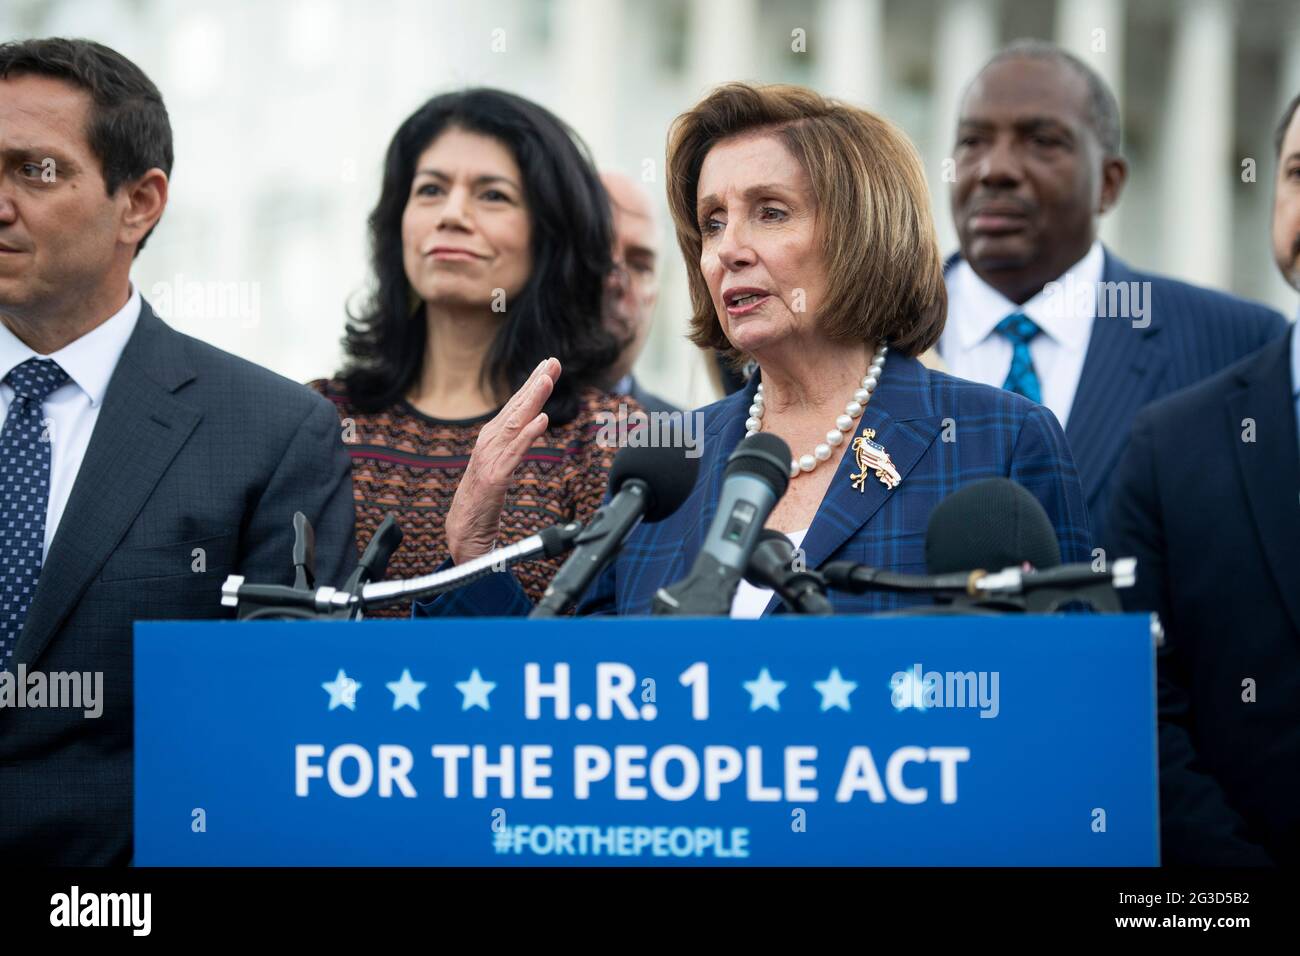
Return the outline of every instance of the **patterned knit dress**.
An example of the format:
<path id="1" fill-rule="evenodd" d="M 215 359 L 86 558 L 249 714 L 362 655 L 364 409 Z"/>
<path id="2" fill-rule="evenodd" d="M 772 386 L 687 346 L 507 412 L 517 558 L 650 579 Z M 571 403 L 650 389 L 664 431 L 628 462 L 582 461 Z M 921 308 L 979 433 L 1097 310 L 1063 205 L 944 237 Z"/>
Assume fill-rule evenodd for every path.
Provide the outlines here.
<path id="1" fill-rule="evenodd" d="M 310 381 L 309 386 L 336 404 L 352 463 L 358 554 L 363 550 L 387 513 L 393 514 L 403 532 L 403 541 L 391 559 L 384 579 L 408 578 L 433 572 L 449 557 L 444 528 L 445 518 L 480 430 L 496 412 L 471 419 L 445 420 L 428 417 L 404 400 L 378 413 L 359 412 L 350 402 L 340 380 Z M 580 413 L 566 425 L 549 428 L 525 455 L 517 470 L 502 513 L 498 544 L 511 544 L 552 524 L 574 520 L 586 522 L 601 504 L 616 447 L 606 447 L 597 441 L 604 420 L 639 409 L 631 399 L 589 389 L 579 394 Z M 522 563 L 511 570 L 530 598 L 537 602 L 564 558 Z M 368 617 L 410 617 L 410 601 L 366 612 Z"/>

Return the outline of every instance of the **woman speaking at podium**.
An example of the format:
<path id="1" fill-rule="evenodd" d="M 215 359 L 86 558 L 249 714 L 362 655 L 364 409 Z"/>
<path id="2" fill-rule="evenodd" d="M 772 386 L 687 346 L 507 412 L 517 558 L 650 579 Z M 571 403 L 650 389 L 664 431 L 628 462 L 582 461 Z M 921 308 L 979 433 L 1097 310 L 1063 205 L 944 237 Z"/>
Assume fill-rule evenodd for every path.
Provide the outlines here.
<path id="1" fill-rule="evenodd" d="M 871 113 L 794 86 L 730 84 L 717 89 L 672 124 L 667 148 L 668 200 L 689 276 L 692 342 L 759 365 L 745 389 L 703 409 L 701 472 L 689 499 L 667 519 L 638 527 L 578 608 L 579 613 L 649 614 L 657 590 L 685 578 L 705 536 L 728 457 L 745 435 L 770 431 L 792 449 L 790 483 L 765 524 L 789 536 L 812 569 L 834 558 L 901 572 L 925 573 L 924 537 L 930 513 L 942 498 L 968 482 L 1001 475 L 1022 484 L 1042 505 L 1055 529 L 1063 562 L 1088 560 L 1090 541 L 1080 483 L 1062 431 L 1052 412 L 1018 395 L 927 369 L 915 357 L 938 340 L 946 318 L 946 293 L 922 167 L 913 145 L 892 124 Z M 509 484 L 517 433 L 530 428 L 562 372 L 557 362 L 547 362 L 519 391 L 476 450 L 447 517 L 449 545 L 456 563 L 485 554 L 493 545 L 501 488 Z M 510 574 L 491 574 L 466 588 L 414 606 L 416 615 L 520 614 L 531 606 Z M 732 616 L 756 617 L 776 608 L 769 594 L 742 583 L 731 606 Z M 831 595 L 837 613 L 881 610 L 903 603 L 896 595 Z"/>

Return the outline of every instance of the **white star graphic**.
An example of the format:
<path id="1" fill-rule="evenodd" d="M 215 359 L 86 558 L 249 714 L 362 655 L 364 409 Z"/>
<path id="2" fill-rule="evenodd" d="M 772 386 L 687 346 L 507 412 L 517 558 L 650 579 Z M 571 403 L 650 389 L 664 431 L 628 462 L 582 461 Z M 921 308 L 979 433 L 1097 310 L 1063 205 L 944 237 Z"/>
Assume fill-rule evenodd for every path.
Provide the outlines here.
<path id="1" fill-rule="evenodd" d="M 416 710 L 420 710 L 419 694 L 428 685 L 424 682 L 413 681 L 409 669 L 404 669 L 399 681 L 385 683 L 386 687 L 394 694 L 393 711 L 405 706 L 409 706 Z"/>
<path id="2" fill-rule="evenodd" d="M 924 681 L 916 678 L 914 671 L 908 670 L 901 672 L 901 679 L 897 679 L 897 683 L 890 681 L 891 701 L 896 710 L 900 712 L 909 708 L 913 708 L 923 711 L 927 710 L 923 697 L 925 689 Z"/>
<path id="3" fill-rule="evenodd" d="M 763 668 L 756 680 L 743 682 L 743 686 L 751 695 L 751 713 L 765 706 L 775 711 L 780 711 L 778 696 L 787 686 L 785 682 L 773 680 L 767 668 Z"/>
<path id="4" fill-rule="evenodd" d="M 849 696 L 858 686 L 857 682 L 843 680 L 838 668 L 833 668 L 827 679 L 822 681 L 813 682 L 813 686 L 822 696 L 820 710 L 824 712 L 834 707 L 839 707 L 845 711 L 850 711 Z"/>
<path id="5" fill-rule="evenodd" d="M 326 682 L 321 685 L 330 695 L 329 710 L 331 711 L 342 705 L 355 712 L 356 694 L 362 685 L 354 679 L 348 677 L 341 668 L 333 682 Z"/>
<path id="6" fill-rule="evenodd" d="M 490 709 L 488 695 L 497 685 L 492 682 L 484 681 L 475 667 L 469 679 L 455 684 L 456 688 L 462 693 L 463 697 L 462 711 L 467 710 L 474 706 L 478 706 L 486 711 Z"/>

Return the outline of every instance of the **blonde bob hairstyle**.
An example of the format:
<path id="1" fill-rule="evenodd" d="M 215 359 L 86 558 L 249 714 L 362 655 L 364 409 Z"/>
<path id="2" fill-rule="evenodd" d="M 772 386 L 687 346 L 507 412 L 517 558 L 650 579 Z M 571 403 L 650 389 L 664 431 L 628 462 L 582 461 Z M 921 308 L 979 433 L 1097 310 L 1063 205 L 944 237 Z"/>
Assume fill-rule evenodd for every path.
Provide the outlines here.
<path id="1" fill-rule="evenodd" d="M 670 129 L 667 150 L 668 200 L 677 236 L 687 267 L 692 308 L 690 339 L 699 347 L 721 350 L 736 365 L 748 358 L 726 339 L 700 269 L 702 242 L 697 197 L 700 169 L 712 146 L 740 134 L 766 133 L 778 137 L 809 175 L 816 201 L 817 238 L 824 255 L 828 293 L 817 318 L 822 333 L 832 340 L 848 342 L 888 341 L 893 351 L 913 357 L 937 343 L 946 319 L 947 299 L 940 256 L 921 161 L 911 141 L 893 124 L 869 111 L 824 97 L 802 86 L 733 83 L 718 87 L 692 109 L 676 118 Z"/>

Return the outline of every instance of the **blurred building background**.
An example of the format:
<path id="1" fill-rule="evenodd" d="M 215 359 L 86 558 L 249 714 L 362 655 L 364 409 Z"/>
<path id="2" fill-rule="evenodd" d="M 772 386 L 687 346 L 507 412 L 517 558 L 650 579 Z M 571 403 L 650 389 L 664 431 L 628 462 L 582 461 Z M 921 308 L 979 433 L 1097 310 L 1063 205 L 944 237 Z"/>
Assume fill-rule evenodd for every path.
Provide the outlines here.
<path id="1" fill-rule="evenodd" d="M 136 61 L 161 87 L 177 138 L 170 207 L 133 272 L 138 287 L 181 329 L 303 382 L 336 370 L 345 308 L 368 284 L 365 220 L 378 192 L 382 154 L 400 121 L 432 94 L 465 85 L 495 85 L 532 97 L 571 123 L 589 143 L 599 164 L 642 178 L 660 203 L 665 250 L 657 325 L 637 373 L 648 388 L 689 407 L 714 397 L 701 354 L 685 340 L 685 271 L 667 220 L 662 171 L 669 121 L 720 81 L 798 82 L 885 113 L 913 136 L 927 163 L 943 250 L 956 248 L 942 168 L 951 150 L 959 92 L 985 58 L 1007 40 L 1028 36 L 1053 39 L 1094 64 L 1116 90 L 1124 113 L 1124 152 L 1133 169 L 1120 206 L 1105 222 L 1103 240 L 1137 265 L 1266 301 L 1291 315 L 1296 301 L 1273 267 L 1268 235 L 1274 165 L 1272 134 L 1282 106 L 1300 87 L 1300 4 L 1293 0 L 474 0 L 0 0 L 0 37 L 79 35 L 105 42 Z"/>

